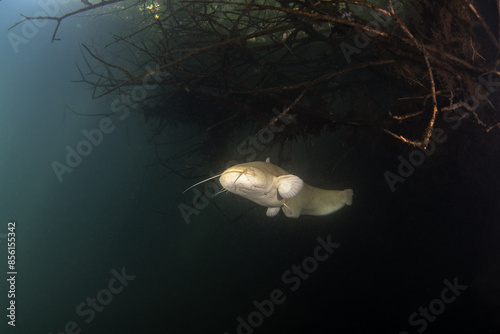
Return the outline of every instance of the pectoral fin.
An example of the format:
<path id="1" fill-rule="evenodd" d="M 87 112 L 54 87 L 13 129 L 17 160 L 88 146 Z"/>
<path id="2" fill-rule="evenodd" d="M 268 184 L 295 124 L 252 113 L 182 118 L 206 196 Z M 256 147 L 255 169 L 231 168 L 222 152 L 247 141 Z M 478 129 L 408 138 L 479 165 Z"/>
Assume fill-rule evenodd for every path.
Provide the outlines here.
<path id="1" fill-rule="evenodd" d="M 270 217 L 274 217 L 275 216 L 279 213 L 280 209 L 280 207 L 270 207 L 267 209 L 266 216 Z"/>
<path id="2" fill-rule="evenodd" d="M 294 175 L 282 175 L 277 178 L 278 186 L 278 190 L 279 194 L 282 198 L 287 199 L 291 198 L 297 195 L 302 189 L 304 184 L 303 180 L 298 177 Z"/>

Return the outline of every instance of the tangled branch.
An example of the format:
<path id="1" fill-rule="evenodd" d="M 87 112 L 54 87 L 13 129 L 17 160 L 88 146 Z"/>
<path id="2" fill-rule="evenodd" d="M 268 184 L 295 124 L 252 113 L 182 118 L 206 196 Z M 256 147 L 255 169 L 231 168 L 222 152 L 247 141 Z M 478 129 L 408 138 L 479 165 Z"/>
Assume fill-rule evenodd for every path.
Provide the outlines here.
<path id="1" fill-rule="evenodd" d="M 59 27 L 63 20 L 76 15 L 99 8 L 107 6 L 111 4 L 121 2 L 125 0 L 102 0 L 101 2 L 84 7 L 74 11 L 70 12 L 58 17 L 52 16 L 36 16 L 36 17 L 21 15 L 24 19 L 16 23 L 7 29 L 10 30 L 19 25 L 27 21 L 34 20 L 49 20 L 56 21 L 56 27 L 55 27 L 52 35 L 51 42 L 61 39 L 55 37 L 59 28 Z"/>
<path id="2" fill-rule="evenodd" d="M 214 1 L 198 0 L 177 2 L 170 0 L 158 1 L 140 1 L 128 7 L 127 16 L 141 16 L 140 24 L 129 34 L 118 35 L 100 50 L 116 51 L 122 57 L 112 59 L 88 44 L 81 44 L 88 72 L 78 67 L 82 82 L 92 85 L 94 99 L 126 91 L 151 80 L 157 75 L 168 74 L 168 78 L 159 82 L 157 91 L 142 102 L 140 110 L 147 119 L 157 119 L 161 125 L 194 122 L 205 128 L 204 133 L 216 140 L 222 131 L 233 131 L 240 124 L 258 124 L 261 133 L 268 127 L 281 120 L 292 110 L 303 120 L 278 135 L 281 141 L 317 135 L 327 126 L 332 132 L 339 127 L 370 127 L 403 143 L 424 148 L 429 142 L 440 113 L 465 105 L 466 98 L 474 95 L 482 77 L 499 75 L 498 62 L 500 26 L 491 28 L 484 16 L 486 5 L 472 0 L 442 1 L 420 0 L 388 0 L 387 9 L 365 1 L 352 0 L 314 1 L 284 0 Z M 488 132 L 500 127 L 500 117 L 491 111 L 492 103 L 481 100 L 481 106 L 473 110 L 465 109 L 472 119 Z M 58 17 L 25 17 L 23 21 L 35 19 L 49 19 L 58 22 L 51 40 L 56 40 L 56 32 L 64 18 L 121 1 L 117 0 L 104 0 L 98 3 Z M 500 0 L 484 0 L 488 5 L 496 8 L 500 17 Z M 283 111 L 271 118 L 269 112 L 274 108 L 283 106 Z M 492 98 L 497 92 L 489 92 L 488 98 Z"/>

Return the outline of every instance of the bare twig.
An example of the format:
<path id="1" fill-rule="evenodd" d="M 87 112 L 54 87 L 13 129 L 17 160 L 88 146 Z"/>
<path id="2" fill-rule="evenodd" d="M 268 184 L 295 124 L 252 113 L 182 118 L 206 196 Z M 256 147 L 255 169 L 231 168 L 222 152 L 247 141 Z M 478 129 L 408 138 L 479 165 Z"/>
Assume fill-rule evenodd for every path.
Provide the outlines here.
<path id="1" fill-rule="evenodd" d="M 278 115 L 271 120 L 268 125 L 260 130 L 256 135 L 258 135 L 262 133 L 266 129 L 271 126 L 276 122 L 281 119 L 291 110 L 295 107 L 304 96 L 308 89 L 309 88 L 304 88 L 297 98 L 294 101 L 294 102 L 287 107 Z"/>
<path id="2" fill-rule="evenodd" d="M 52 35 L 51 42 L 55 41 L 60 39 L 55 37 L 59 27 L 62 21 L 68 17 L 101 7 L 106 6 L 110 4 L 120 2 L 125 0 L 102 0 L 101 2 L 88 6 L 84 7 L 72 12 L 63 15 L 59 17 L 51 16 L 38 16 L 34 17 L 22 15 L 24 19 L 16 23 L 7 29 L 9 30 L 26 21 L 33 20 L 51 20 L 56 21 L 56 26 Z"/>
<path id="3" fill-rule="evenodd" d="M 135 77 L 132 74 L 123 68 L 117 65 L 114 65 L 108 62 L 94 54 L 86 45 L 82 43 L 82 45 L 86 50 L 93 58 L 97 60 L 103 64 L 112 68 L 118 69 L 120 71 L 126 75 L 129 79 L 130 80 L 131 80 Z"/>
<path id="4" fill-rule="evenodd" d="M 500 50 L 500 44 L 496 37 L 495 37 L 493 33 L 484 19 L 478 12 L 475 7 L 470 0 L 465 0 L 468 6 L 480 22 L 483 27 L 488 35 L 488 36 L 492 42 L 496 47 L 499 52 Z"/>
<path id="5" fill-rule="evenodd" d="M 405 32 L 410 38 L 418 49 L 420 49 L 423 54 L 426 65 L 427 66 L 431 89 L 433 105 L 433 109 L 431 118 L 425 131 L 423 139 L 420 141 L 416 141 L 410 140 L 402 136 L 393 133 L 385 129 L 385 131 L 395 137 L 407 143 L 424 148 L 428 145 L 431 136 L 438 111 L 436 93 L 436 89 L 435 84 L 434 77 L 431 65 L 428 58 L 427 51 L 423 45 L 412 35 L 406 26 L 395 12 L 393 7 L 392 0 L 389 0 L 389 4 L 391 13 L 396 21 Z"/>
<path id="6" fill-rule="evenodd" d="M 496 128 L 500 128 L 500 122 L 498 123 L 497 123 L 491 126 L 486 129 L 486 132 L 490 132 L 491 130 Z"/>
<path id="7" fill-rule="evenodd" d="M 417 112 L 405 115 L 400 116 L 396 115 L 394 115 L 391 113 L 389 113 L 390 116 L 395 119 L 399 121 L 405 120 L 409 118 L 415 117 L 420 115 L 423 114 L 423 111 L 419 111 Z"/>

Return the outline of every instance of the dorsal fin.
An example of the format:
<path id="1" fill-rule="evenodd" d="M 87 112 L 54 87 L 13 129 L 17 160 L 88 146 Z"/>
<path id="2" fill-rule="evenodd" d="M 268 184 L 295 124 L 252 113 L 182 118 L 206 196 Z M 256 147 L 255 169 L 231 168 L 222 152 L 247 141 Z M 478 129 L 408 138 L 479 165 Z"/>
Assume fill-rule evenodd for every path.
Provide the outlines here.
<path id="1" fill-rule="evenodd" d="M 268 157 L 265 162 L 267 163 L 271 163 L 270 158 Z"/>

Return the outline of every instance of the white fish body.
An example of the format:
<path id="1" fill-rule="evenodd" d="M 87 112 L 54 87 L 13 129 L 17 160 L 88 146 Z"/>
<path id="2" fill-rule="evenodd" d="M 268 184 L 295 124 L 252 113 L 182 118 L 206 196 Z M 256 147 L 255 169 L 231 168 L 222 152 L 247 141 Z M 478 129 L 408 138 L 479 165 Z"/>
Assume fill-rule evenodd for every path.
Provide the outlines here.
<path id="1" fill-rule="evenodd" d="M 221 175 L 219 180 L 223 187 L 230 192 L 250 200 L 268 208 L 266 215 L 275 217 L 281 208 L 287 217 L 297 218 L 301 215 L 314 215 L 318 216 L 327 215 L 339 210 L 346 205 L 352 205 L 353 190 L 349 189 L 341 191 L 320 189 L 307 185 L 297 176 L 290 174 L 279 167 L 270 163 L 269 158 L 264 162 L 250 162 L 233 166 L 225 170 Z"/>

